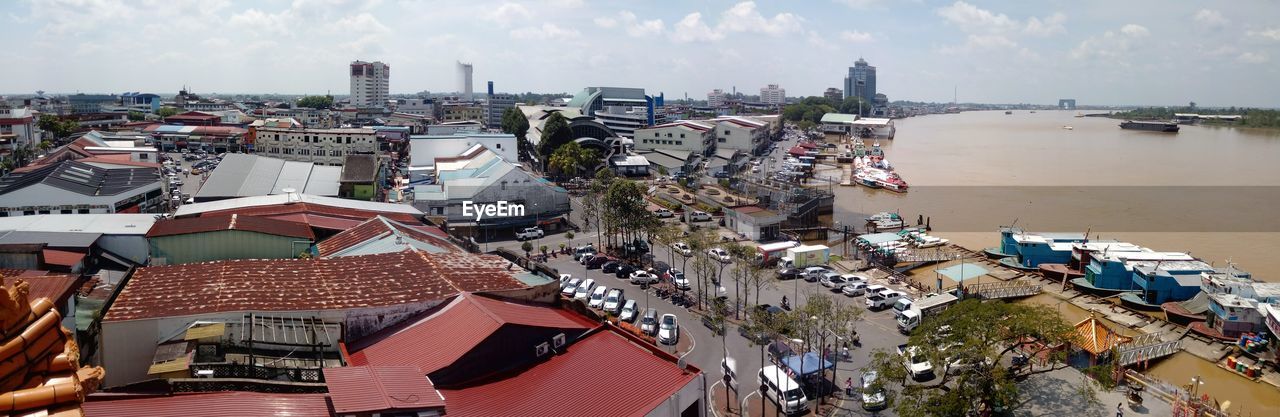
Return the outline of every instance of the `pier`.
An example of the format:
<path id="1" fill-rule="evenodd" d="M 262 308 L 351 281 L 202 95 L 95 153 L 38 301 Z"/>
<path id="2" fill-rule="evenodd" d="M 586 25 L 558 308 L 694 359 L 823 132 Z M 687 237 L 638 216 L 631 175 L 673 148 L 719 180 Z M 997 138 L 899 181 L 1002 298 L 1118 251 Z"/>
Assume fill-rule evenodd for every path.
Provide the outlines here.
<path id="1" fill-rule="evenodd" d="M 963 286 L 967 295 L 972 296 L 982 299 L 997 299 L 1018 298 L 1031 296 L 1041 292 L 1042 284 L 1033 281 L 1017 280 L 1012 281 L 987 283 L 968 285 Z"/>
<path id="2" fill-rule="evenodd" d="M 1161 358 L 1177 353 L 1182 347 L 1181 340 L 1164 341 L 1159 333 L 1147 333 L 1138 336 L 1133 340 L 1118 347 L 1118 355 L 1117 360 L 1120 366 L 1127 366 Z"/>

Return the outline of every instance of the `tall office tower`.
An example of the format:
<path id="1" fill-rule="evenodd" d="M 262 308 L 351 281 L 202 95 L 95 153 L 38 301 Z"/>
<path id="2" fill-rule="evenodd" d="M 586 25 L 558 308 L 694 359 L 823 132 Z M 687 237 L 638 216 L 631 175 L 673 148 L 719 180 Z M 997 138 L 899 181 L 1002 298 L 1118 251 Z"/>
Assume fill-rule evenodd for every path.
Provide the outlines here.
<path id="1" fill-rule="evenodd" d="M 464 100 L 469 101 L 474 100 L 473 93 L 473 65 L 470 63 L 463 63 L 459 61 L 457 63 L 459 82 L 459 86 L 458 90 L 462 95 Z"/>
<path id="2" fill-rule="evenodd" d="M 358 107 L 385 107 L 387 102 L 389 93 L 389 65 L 381 62 L 373 62 L 355 61 L 350 64 L 350 87 L 351 105 Z"/>

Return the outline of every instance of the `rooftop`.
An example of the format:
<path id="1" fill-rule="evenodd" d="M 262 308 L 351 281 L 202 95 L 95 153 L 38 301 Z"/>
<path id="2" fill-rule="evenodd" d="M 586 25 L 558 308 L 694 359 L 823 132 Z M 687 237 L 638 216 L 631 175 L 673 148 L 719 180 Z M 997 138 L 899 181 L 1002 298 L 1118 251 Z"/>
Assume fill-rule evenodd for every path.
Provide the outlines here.
<path id="1" fill-rule="evenodd" d="M 316 245 L 318 256 L 326 258 L 382 253 L 399 252 L 411 249 L 435 253 L 460 250 L 456 246 L 449 242 L 446 235 L 437 228 L 425 226 L 412 226 L 380 216 L 376 216 L 356 226 L 325 239 Z"/>
<path id="2" fill-rule="evenodd" d="M 81 285 L 80 276 L 65 274 L 51 273 L 47 271 L 12 269 L 0 269 L 0 277 L 3 281 L 0 286 L 7 287 L 15 285 L 18 280 L 26 282 L 29 288 L 29 299 L 47 298 L 58 305 L 62 305 L 75 289 Z"/>
<path id="3" fill-rule="evenodd" d="M 374 182 L 377 177 L 379 164 L 376 155 L 348 155 L 344 157 L 344 164 L 341 168 L 341 175 L 340 182 L 347 182 L 370 183 Z"/>
<path id="4" fill-rule="evenodd" d="M 1106 352 L 1114 347 L 1132 340 L 1130 337 L 1117 333 L 1105 324 L 1100 321 L 1095 315 L 1091 316 L 1079 322 L 1075 326 L 1075 339 L 1076 345 L 1089 352 L 1096 355 Z"/>
<path id="5" fill-rule="evenodd" d="M 85 415 L 95 417 L 132 417 L 148 415 L 191 415 L 196 409 L 217 416 L 279 416 L 302 417 L 332 417 L 327 394 L 291 394 L 227 391 L 221 392 L 176 394 L 166 396 L 152 395 L 99 395 L 89 396 L 83 406 Z"/>
<path id="6" fill-rule="evenodd" d="M 416 223 L 422 212 L 409 205 L 388 203 L 362 201 L 295 193 L 245 197 L 215 201 L 182 205 L 175 213 L 175 217 L 200 216 L 214 214 L 250 214 L 304 222 L 316 227 L 326 227 L 325 219 L 343 220 L 340 224 L 332 224 L 343 230 L 380 214 L 399 221 Z"/>
<path id="7" fill-rule="evenodd" d="M 853 114 L 831 113 L 825 113 L 820 120 L 821 123 L 852 123 L 858 119 L 858 115 Z"/>
<path id="8" fill-rule="evenodd" d="M 378 307 L 445 299 L 459 292 L 526 288 L 507 267 L 508 262 L 494 255 L 450 254 L 426 254 L 419 251 L 322 259 L 232 260 L 140 268 L 134 273 L 104 318 L 108 321 L 135 320 L 225 312 L 252 311 L 311 311 Z"/>
<path id="9" fill-rule="evenodd" d="M 316 165 L 308 162 L 286 161 L 282 159 L 247 154 L 231 153 L 226 154 L 194 196 L 199 200 L 209 199 L 243 197 L 283 194 L 285 189 L 291 189 L 304 194 L 323 196 L 338 196 L 339 180 L 344 167 Z"/>
<path id="10" fill-rule="evenodd" d="M 94 233 L 112 235 L 145 235 L 157 221 L 157 216 L 153 214 L 117 214 L 57 214 L 5 217 L 0 217 L 0 230 L 26 231 L 33 232 L 87 233 Z"/>
<path id="11" fill-rule="evenodd" d="M 337 368 L 325 368 L 323 372 L 335 414 L 364 413 L 399 410 L 419 410 L 431 408 L 442 408 L 446 405 L 444 399 L 419 368 L 407 366 L 369 367 L 363 366 L 350 366 Z"/>
<path id="12" fill-rule="evenodd" d="M 6 194 L 39 183 L 86 196 L 100 196 L 117 195 L 142 187 L 156 185 L 160 180 L 159 170 L 152 168 L 108 168 L 92 165 L 77 161 L 64 161 L 45 165 L 30 171 L 13 173 L 0 179 L 0 195 Z"/>
<path id="13" fill-rule="evenodd" d="M 243 216 L 236 214 L 227 215 L 166 219 L 158 221 L 145 236 L 149 238 L 227 230 L 237 230 L 300 238 L 315 239 L 314 233 L 306 224 L 280 220 L 265 217 Z"/>

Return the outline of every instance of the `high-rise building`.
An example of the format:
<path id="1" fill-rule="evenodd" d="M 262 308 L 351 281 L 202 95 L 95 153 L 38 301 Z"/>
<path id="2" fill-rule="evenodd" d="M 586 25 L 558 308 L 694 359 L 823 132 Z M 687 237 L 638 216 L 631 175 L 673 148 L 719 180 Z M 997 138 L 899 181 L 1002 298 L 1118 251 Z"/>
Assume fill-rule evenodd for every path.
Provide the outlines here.
<path id="1" fill-rule="evenodd" d="M 835 101 L 839 101 L 843 100 L 843 92 L 841 89 L 832 87 L 826 89 L 823 95 L 826 99 Z"/>
<path id="2" fill-rule="evenodd" d="M 852 97 L 860 97 L 868 103 L 873 103 L 876 93 L 876 67 L 869 65 L 864 59 L 859 58 L 853 67 L 849 67 L 848 71 L 848 75 L 844 80 L 845 94 L 845 98 Z"/>
<path id="3" fill-rule="evenodd" d="M 725 104 L 726 94 L 720 89 L 715 89 L 707 94 L 708 107 L 715 108 L 721 107 Z"/>
<path id="4" fill-rule="evenodd" d="M 459 85 L 458 90 L 462 95 L 462 99 L 466 101 L 470 101 L 474 100 L 473 91 L 473 65 L 470 63 L 463 63 L 459 61 L 457 63 Z"/>
<path id="5" fill-rule="evenodd" d="M 388 99 L 389 91 L 389 65 L 381 62 L 373 62 L 355 61 L 350 64 L 350 98 L 352 106 L 365 108 L 376 107 L 385 107 Z"/>
<path id="6" fill-rule="evenodd" d="M 778 84 L 770 84 L 767 86 L 760 89 L 760 99 L 761 103 L 780 105 L 785 103 L 786 94 L 785 93 L 785 89 L 781 88 Z"/>
<path id="7" fill-rule="evenodd" d="M 485 118 L 484 122 L 487 128 L 494 129 L 501 129 L 502 117 L 507 110 L 515 107 L 515 97 L 511 95 L 501 94 L 496 94 L 494 90 L 494 85 L 493 81 L 488 81 L 487 86 L 487 97 L 484 104 Z"/>

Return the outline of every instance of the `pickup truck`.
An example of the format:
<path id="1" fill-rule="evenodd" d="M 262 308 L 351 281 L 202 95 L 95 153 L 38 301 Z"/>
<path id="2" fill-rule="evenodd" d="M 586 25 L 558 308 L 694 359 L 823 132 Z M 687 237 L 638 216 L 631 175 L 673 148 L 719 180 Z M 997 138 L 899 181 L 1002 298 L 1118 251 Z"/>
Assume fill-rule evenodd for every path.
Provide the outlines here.
<path id="1" fill-rule="evenodd" d="M 515 236 L 518 241 L 532 240 L 544 237 L 544 233 L 542 229 L 535 227 L 529 227 L 516 232 Z"/>
<path id="2" fill-rule="evenodd" d="M 908 334 L 921 324 L 922 320 L 926 317 L 936 314 L 944 310 L 958 301 L 957 297 L 950 293 L 944 293 L 926 297 L 912 304 L 910 308 L 902 312 L 897 321 L 899 331 L 904 334 Z"/>
<path id="3" fill-rule="evenodd" d="M 905 344 L 897 346 L 897 352 L 902 358 L 903 363 L 912 378 L 916 380 L 925 380 L 926 377 L 930 377 L 933 373 L 933 366 L 924 355 L 919 352 L 918 348 Z"/>

